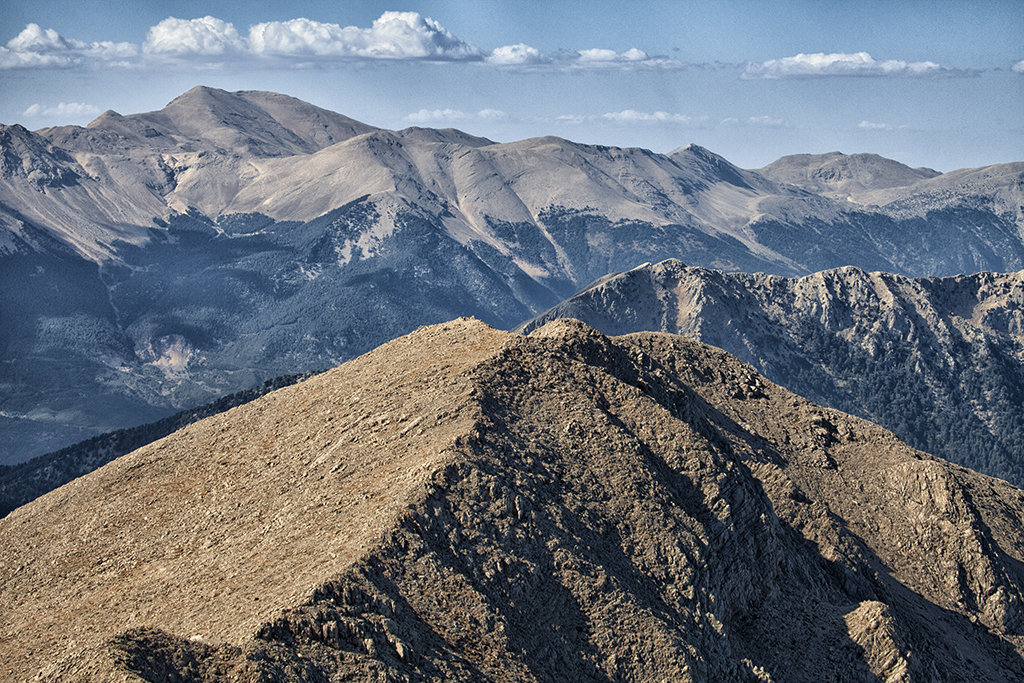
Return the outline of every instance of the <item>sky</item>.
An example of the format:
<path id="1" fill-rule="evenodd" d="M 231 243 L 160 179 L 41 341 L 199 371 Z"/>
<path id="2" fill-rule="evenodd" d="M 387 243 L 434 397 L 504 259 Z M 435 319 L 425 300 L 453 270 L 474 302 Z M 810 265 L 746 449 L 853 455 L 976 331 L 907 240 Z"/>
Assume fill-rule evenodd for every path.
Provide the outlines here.
<path id="1" fill-rule="evenodd" d="M 0 122 L 36 129 L 50 125 L 86 124 L 107 108 L 126 114 L 156 110 L 193 86 L 282 92 L 376 126 L 398 129 L 410 126 L 454 127 L 501 142 L 551 134 L 584 143 L 644 147 L 660 153 L 695 142 L 745 168 L 758 168 L 788 153 L 869 152 L 942 171 L 1024 159 L 1024 0 L 922 1 L 737 0 L 652 2 L 523 0 L 502 3 L 490 0 L 384 3 L 363 0 L 225 1 L 4 0 L 0 10 Z"/>

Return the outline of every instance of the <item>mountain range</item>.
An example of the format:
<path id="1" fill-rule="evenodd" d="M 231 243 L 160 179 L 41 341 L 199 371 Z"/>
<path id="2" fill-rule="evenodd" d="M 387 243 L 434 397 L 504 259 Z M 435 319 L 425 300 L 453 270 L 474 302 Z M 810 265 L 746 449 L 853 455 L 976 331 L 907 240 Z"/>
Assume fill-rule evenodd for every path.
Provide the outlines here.
<path id="1" fill-rule="evenodd" d="M 768 378 L 809 399 L 864 417 L 890 429 L 910 445 L 1024 487 L 1024 271 L 1011 274 L 982 273 L 941 278 L 915 278 L 883 273 L 871 273 L 849 266 L 796 278 L 760 274 L 726 273 L 669 260 L 608 276 L 518 328 L 525 332 L 561 317 L 577 318 L 610 335 L 649 330 L 681 334 L 725 349 L 756 368 Z"/>
<path id="2" fill-rule="evenodd" d="M 107 111 L 86 127 L 68 126 L 31 131 L 17 125 L 0 127 L 0 425 L 0 462 L 15 463 L 108 430 L 151 421 L 284 374 L 322 370 L 416 327 L 468 314 L 507 329 L 556 304 L 596 278 L 650 261 L 679 257 L 691 265 L 793 276 L 844 265 L 923 276 L 1024 268 L 1022 163 L 936 174 L 870 155 L 789 156 L 758 171 L 744 170 L 694 144 L 663 155 L 640 149 L 584 145 L 550 136 L 502 144 L 454 130 L 376 128 L 282 95 L 197 87 L 159 111 L 125 116 Z"/>
<path id="3" fill-rule="evenodd" d="M 337 368 L 177 431 L 16 510 L 0 522 L 0 670 L 7 680 L 115 681 L 132 680 L 891 680 L 1002 681 L 1024 678 L 1024 491 L 917 451 L 871 423 L 808 402 L 773 384 L 722 350 L 674 335 L 648 332 L 609 339 L 578 321 L 553 321 L 523 337 L 462 319 L 415 331 Z"/>

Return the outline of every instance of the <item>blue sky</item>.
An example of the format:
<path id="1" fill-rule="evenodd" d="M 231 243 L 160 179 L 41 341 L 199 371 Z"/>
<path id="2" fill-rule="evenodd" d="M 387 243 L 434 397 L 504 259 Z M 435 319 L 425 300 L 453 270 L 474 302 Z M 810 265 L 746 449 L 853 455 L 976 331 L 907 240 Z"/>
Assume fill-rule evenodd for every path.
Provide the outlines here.
<path id="1" fill-rule="evenodd" d="M 831 151 L 880 153 L 912 165 L 948 169 L 1024 159 L 1024 4 L 1018 0 L 979 2 L 780 2 L 775 0 L 700 2 L 413 2 L 401 5 L 366 1 L 228 2 L 86 2 L 6 0 L 0 14 L 0 121 L 36 128 L 63 123 L 85 124 L 106 108 L 128 113 L 157 109 L 193 85 L 281 91 L 380 127 L 451 126 L 501 141 L 552 134 L 583 142 L 646 147 L 662 153 L 694 141 L 745 167 L 759 167 L 784 154 Z"/>

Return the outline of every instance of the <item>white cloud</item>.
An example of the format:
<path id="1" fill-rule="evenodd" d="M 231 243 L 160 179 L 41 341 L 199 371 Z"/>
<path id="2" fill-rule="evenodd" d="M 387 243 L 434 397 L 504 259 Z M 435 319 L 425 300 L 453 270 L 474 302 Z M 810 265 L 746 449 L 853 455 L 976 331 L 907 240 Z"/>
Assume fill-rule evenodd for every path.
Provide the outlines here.
<path id="1" fill-rule="evenodd" d="M 571 70 L 591 69 L 620 70 L 675 70 L 685 68 L 685 64 L 679 61 L 662 57 L 652 57 L 642 50 L 634 47 L 620 53 L 609 49 L 593 48 L 578 51 L 574 53 L 561 53 L 554 61 L 560 67 Z"/>
<path id="2" fill-rule="evenodd" d="M 977 72 L 945 67 L 933 62 L 908 62 L 901 60 L 876 60 L 867 52 L 855 53 L 801 53 L 794 56 L 748 64 L 743 77 L 772 79 L 817 77 L 824 76 L 868 76 L 923 77 L 964 76 L 977 75 Z"/>
<path id="3" fill-rule="evenodd" d="M 76 61 L 71 55 L 45 54 L 29 51 L 17 51 L 4 47 L 0 47 L 0 69 L 37 68 L 63 68 L 75 66 Z"/>
<path id="4" fill-rule="evenodd" d="M 187 56 L 191 55 L 218 56 L 241 52 L 245 49 L 245 45 L 232 23 L 210 16 L 187 20 L 169 17 L 149 29 L 143 49 L 147 54 L 170 56 Z"/>
<path id="5" fill-rule="evenodd" d="M 87 116 L 95 116 L 100 113 L 100 109 L 92 105 L 78 102 L 61 102 L 54 106 L 47 106 L 37 103 L 31 105 L 23 112 L 23 116 L 34 117 L 63 118 L 77 118 Z"/>
<path id="6" fill-rule="evenodd" d="M 22 52 L 44 52 L 65 51 L 73 49 L 72 43 L 61 36 L 54 29 L 44 29 L 37 24 L 29 23 L 19 35 L 9 41 L 6 46 L 12 50 Z"/>
<path id="7" fill-rule="evenodd" d="M 1012 71 L 1019 73 L 1024 73 L 1024 60 L 1020 60 L 1011 67 Z"/>
<path id="8" fill-rule="evenodd" d="M 753 116 L 744 118 L 730 117 L 721 120 L 719 125 L 724 126 L 741 126 L 762 127 L 777 128 L 786 127 L 787 124 L 785 120 L 775 117 L 765 115 L 761 116 Z"/>
<path id="9" fill-rule="evenodd" d="M 662 125 L 701 126 L 707 123 L 708 116 L 692 116 L 662 111 L 646 112 L 630 109 L 595 115 L 564 114 L 556 117 L 556 123 L 579 124 L 586 122 L 601 122 L 628 125 Z"/>
<path id="10" fill-rule="evenodd" d="M 253 53 L 265 55 L 387 59 L 480 60 L 483 56 L 478 48 L 457 38 L 438 22 L 415 12 L 385 12 L 368 28 L 348 27 L 301 18 L 283 22 L 265 22 L 250 27 L 248 43 Z"/>
<path id="11" fill-rule="evenodd" d="M 692 125 L 696 123 L 702 123 L 706 121 L 706 117 L 693 117 L 681 114 L 668 113 L 664 111 L 644 112 L 631 109 L 627 109 L 617 112 L 604 113 L 600 118 L 619 123 L 666 123 L 686 125 Z"/>
<path id="12" fill-rule="evenodd" d="M 892 130 L 892 126 L 886 123 L 874 122 L 866 120 L 862 120 L 858 125 L 858 128 L 866 130 Z"/>
<path id="13" fill-rule="evenodd" d="M 442 121 L 453 121 L 468 118 L 464 112 L 453 109 L 439 109 L 429 110 L 424 108 L 405 117 L 406 120 L 413 123 L 422 124 L 432 123 Z"/>
<path id="14" fill-rule="evenodd" d="M 245 34 L 229 22 L 212 16 L 185 19 L 170 16 L 150 27 L 141 46 L 130 43 L 98 42 L 87 43 L 62 36 L 55 31 L 32 23 L 0 50 L 0 68 L 49 68 L 106 65 L 156 66 L 165 62 L 180 63 L 186 60 L 242 63 L 255 60 L 261 65 L 304 67 L 359 60 L 453 61 L 478 62 L 501 68 L 542 71 L 605 70 L 666 70 L 686 68 L 682 61 L 651 55 L 636 47 L 621 51 L 603 48 L 568 50 L 547 54 L 525 43 L 507 44 L 486 52 L 454 35 L 440 23 L 418 12 L 383 12 L 368 28 L 345 26 L 303 18 L 256 23 Z"/>
<path id="15" fill-rule="evenodd" d="M 488 121 L 495 121 L 506 120 L 510 118 L 506 112 L 498 109 L 488 108 L 483 109 L 473 114 L 468 114 L 460 110 L 448 108 L 442 109 L 428 109 L 424 108 L 405 116 L 405 120 L 415 124 L 431 124 L 441 122 L 451 122 L 470 119 L 476 119 Z"/>
<path id="16" fill-rule="evenodd" d="M 123 65 L 124 61 L 138 54 L 138 47 L 131 43 L 104 41 L 90 43 L 65 37 L 52 29 L 44 29 L 36 23 L 30 23 L 4 47 L 0 47 L 0 69 L 25 68 L 67 68 L 91 62 L 105 62 Z"/>
<path id="17" fill-rule="evenodd" d="M 494 49 L 486 59 L 487 63 L 499 66 L 521 66 L 538 65 L 550 63 L 551 59 L 535 48 L 522 43 L 503 46 Z"/>
<path id="18" fill-rule="evenodd" d="M 619 70 L 675 70 L 685 68 L 685 64 L 679 61 L 663 57 L 651 57 L 641 49 L 633 48 L 620 52 L 604 48 L 592 48 L 546 54 L 531 46 L 520 43 L 496 48 L 484 59 L 488 64 L 499 67 L 532 71 Z"/>
<path id="19" fill-rule="evenodd" d="M 507 113 L 498 109 L 486 108 L 477 112 L 477 116 L 482 119 L 489 120 L 503 120 L 509 118 Z"/>

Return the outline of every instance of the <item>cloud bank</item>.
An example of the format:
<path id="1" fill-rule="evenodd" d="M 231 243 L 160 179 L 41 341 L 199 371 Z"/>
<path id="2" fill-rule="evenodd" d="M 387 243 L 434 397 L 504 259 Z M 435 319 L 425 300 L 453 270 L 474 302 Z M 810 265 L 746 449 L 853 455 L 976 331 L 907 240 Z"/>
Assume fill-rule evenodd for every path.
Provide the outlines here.
<path id="1" fill-rule="evenodd" d="M 249 30 L 248 45 L 251 52 L 258 55 L 407 60 L 427 59 L 438 60 L 481 60 L 484 54 L 476 47 L 459 39 L 436 21 L 413 12 L 384 12 L 369 28 L 347 27 L 300 18 L 282 22 L 267 22 L 254 25 Z"/>
<path id="2" fill-rule="evenodd" d="M 0 49 L 0 69 L 96 67 L 113 65 L 143 67 L 167 63 L 230 64 L 286 67 L 341 64 L 356 61 L 427 61 L 472 62 L 500 68 L 526 70 L 593 70 L 680 69 L 686 65 L 676 60 L 651 56 L 637 47 L 620 52 L 600 47 L 546 54 L 524 42 L 500 46 L 488 52 L 456 36 L 434 19 L 412 12 L 385 11 L 368 27 L 345 26 L 303 18 L 253 24 L 245 34 L 231 23 L 212 16 L 185 19 L 170 16 L 149 28 L 142 44 L 104 42 L 87 43 L 62 36 L 55 31 L 32 23 Z"/>
<path id="3" fill-rule="evenodd" d="M 1012 71 L 1019 73 L 1024 73 L 1024 60 L 1020 60 L 1011 67 Z"/>
<path id="4" fill-rule="evenodd" d="M 917 78 L 974 76 L 977 72 L 946 67 L 930 61 L 914 62 L 893 59 L 887 60 L 876 60 L 867 52 L 851 53 L 801 53 L 794 56 L 748 64 L 743 75 L 746 78 L 781 79 L 790 78 L 837 77 L 849 76 L 872 77 L 908 77 Z"/>
<path id="5" fill-rule="evenodd" d="M 689 66 L 679 60 L 649 54 L 636 46 L 622 51 L 595 47 L 546 53 L 525 43 L 511 43 L 486 51 L 456 36 L 437 21 L 414 12 L 385 11 L 368 27 L 346 26 L 304 18 L 256 23 L 241 31 L 231 23 L 212 16 L 187 19 L 168 17 L 150 28 L 141 44 L 108 41 L 86 42 L 69 38 L 32 23 L 0 49 L 0 69 L 103 67 L 156 67 L 162 64 L 236 64 L 242 66 L 302 67 L 339 65 L 357 61 L 470 62 L 507 70 L 530 71 L 584 71 L 681 70 Z M 930 61 L 876 60 L 866 52 L 849 53 L 812 53 L 746 64 L 743 78 L 777 79 L 846 76 L 949 77 L 977 75 L 976 71 L 949 68 Z M 1011 67 L 1016 71 L 1024 71 L 1024 60 Z"/>

